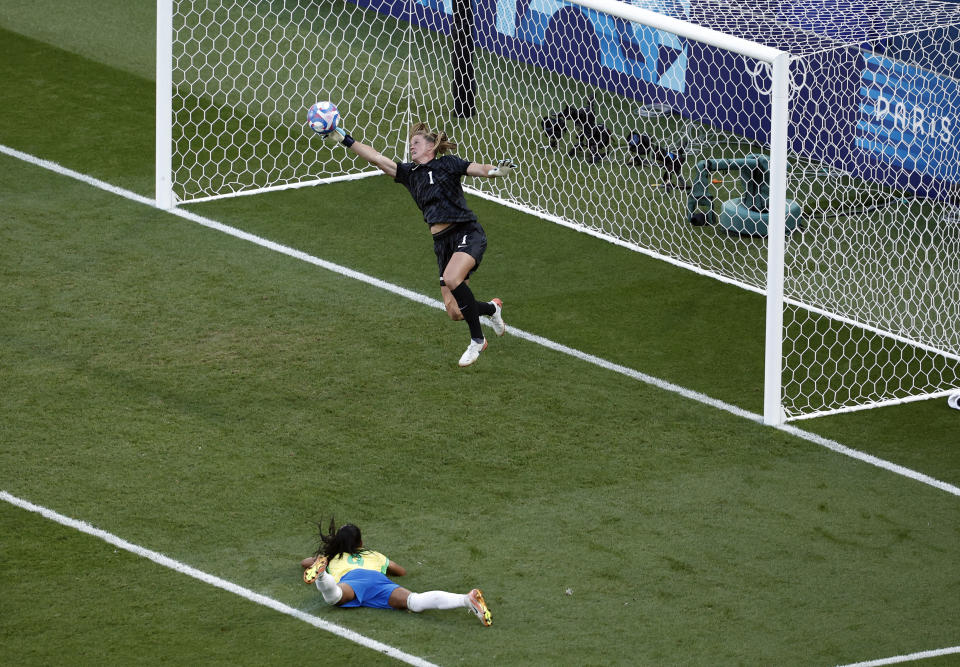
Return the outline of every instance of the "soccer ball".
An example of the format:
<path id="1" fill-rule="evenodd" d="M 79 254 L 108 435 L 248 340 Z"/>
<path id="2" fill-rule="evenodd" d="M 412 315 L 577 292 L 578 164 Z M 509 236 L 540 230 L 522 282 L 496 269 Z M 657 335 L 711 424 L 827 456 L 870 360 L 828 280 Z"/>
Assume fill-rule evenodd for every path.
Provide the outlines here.
<path id="1" fill-rule="evenodd" d="M 307 113 L 307 122 L 311 129 L 321 135 L 327 135 L 336 129 L 340 116 L 336 106 L 332 102 L 326 101 L 322 101 L 314 104 L 310 107 Z"/>

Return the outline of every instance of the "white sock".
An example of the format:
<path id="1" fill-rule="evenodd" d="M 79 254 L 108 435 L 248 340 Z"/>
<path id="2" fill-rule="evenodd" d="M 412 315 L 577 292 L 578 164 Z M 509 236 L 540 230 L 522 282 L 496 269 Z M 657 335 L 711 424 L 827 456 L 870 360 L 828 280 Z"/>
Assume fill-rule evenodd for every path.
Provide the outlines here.
<path id="1" fill-rule="evenodd" d="M 315 584 L 327 604 L 334 605 L 342 598 L 342 591 L 331 575 L 324 571 L 316 580 Z"/>
<path id="2" fill-rule="evenodd" d="M 430 591 L 422 593 L 411 593 L 407 599 L 407 607 L 410 611 L 417 612 L 432 609 L 437 609 L 444 610 L 470 606 L 468 596 L 463 594 L 456 594 L 443 591 Z"/>

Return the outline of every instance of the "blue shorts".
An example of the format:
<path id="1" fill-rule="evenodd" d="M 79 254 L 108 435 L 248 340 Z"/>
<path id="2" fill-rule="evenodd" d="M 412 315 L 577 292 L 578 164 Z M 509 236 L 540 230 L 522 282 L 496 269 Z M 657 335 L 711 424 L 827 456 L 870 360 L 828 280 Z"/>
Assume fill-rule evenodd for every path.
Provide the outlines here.
<path id="1" fill-rule="evenodd" d="M 367 607 L 387 609 L 391 609 L 388 600 L 393 591 L 400 587 L 379 571 L 358 569 L 347 573 L 340 579 L 340 583 L 348 584 L 354 590 L 355 599 L 338 606 L 345 607 Z"/>

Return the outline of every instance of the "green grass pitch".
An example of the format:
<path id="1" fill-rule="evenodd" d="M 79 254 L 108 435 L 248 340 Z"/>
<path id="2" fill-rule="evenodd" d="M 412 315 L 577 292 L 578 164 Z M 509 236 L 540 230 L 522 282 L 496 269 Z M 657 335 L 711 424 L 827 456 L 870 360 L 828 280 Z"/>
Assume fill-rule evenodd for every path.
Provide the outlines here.
<path id="1" fill-rule="evenodd" d="M 455 368 L 467 334 L 434 309 L 0 154 L 0 489 L 437 664 L 546 665 L 831 665 L 958 646 L 960 497 L 510 336 L 493 341 L 475 369 Z M 0 655 L 11 664 L 389 664 L 391 659 L 5 503 L 0 503 Z M 761 298 L 479 199 L 471 199 L 490 237 L 490 248 L 472 285 L 480 298 L 503 297 L 507 324 L 756 412 L 760 411 L 763 305 Z M 149 197 L 153 187 L 153 3 L 33 1 L 0 5 L 0 143 Z M 429 239 L 406 192 L 383 177 L 196 205 L 196 213 L 435 298 L 436 277 Z M 312 521 L 331 515 L 360 524 L 369 544 L 406 566 L 411 590 L 484 588 L 495 623 L 487 630 L 466 613 L 329 609 L 299 578 L 298 560 L 314 549 Z M 953 485 L 960 484 L 957 413 L 938 400 L 803 422 L 802 428 Z"/>

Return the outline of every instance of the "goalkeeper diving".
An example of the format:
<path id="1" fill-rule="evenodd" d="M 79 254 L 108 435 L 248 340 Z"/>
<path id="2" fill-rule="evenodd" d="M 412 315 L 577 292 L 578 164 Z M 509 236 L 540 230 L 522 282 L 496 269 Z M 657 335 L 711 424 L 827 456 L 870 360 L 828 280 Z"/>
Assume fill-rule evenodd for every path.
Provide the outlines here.
<path id="1" fill-rule="evenodd" d="M 470 343 L 458 362 L 461 368 L 473 364 L 488 344 L 482 330 L 480 316 L 487 316 L 495 334 L 502 337 L 506 330 L 502 312 L 503 302 L 497 298 L 488 301 L 478 301 L 469 287 L 470 276 L 479 267 L 487 245 L 486 235 L 475 214 L 467 205 L 462 186 L 463 176 L 495 178 L 508 176 L 516 165 L 505 159 L 495 165 L 467 161 L 454 154 L 457 146 L 444 132 L 433 131 L 424 123 L 413 124 L 409 136 L 409 162 L 397 162 L 382 155 L 378 150 L 355 139 L 338 123 L 324 135 L 339 139 L 341 144 L 407 188 L 420 210 L 432 236 L 439 270 L 441 295 L 447 313 L 452 320 L 465 320 L 469 328 Z"/>

